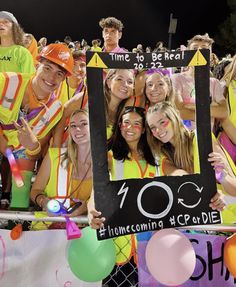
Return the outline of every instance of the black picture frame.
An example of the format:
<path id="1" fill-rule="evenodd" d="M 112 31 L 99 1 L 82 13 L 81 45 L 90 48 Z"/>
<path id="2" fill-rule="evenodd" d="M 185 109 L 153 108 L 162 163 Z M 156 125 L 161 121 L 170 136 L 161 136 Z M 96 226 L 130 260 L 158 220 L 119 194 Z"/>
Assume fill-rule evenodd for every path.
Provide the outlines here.
<path id="1" fill-rule="evenodd" d="M 209 206 L 210 199 L 216 192 L 216 183 L 214 171 L 208 160 L 208 155 L 212 150 L 210 119 L 209 68 L 210 50 L 196 50 L 139 54 L 133 53 L 114 53 L 86 52 L 90 131 L 93 168 L 93 181 L 95 204 L 97 210 L 101 211 L 106 220 L 103 228 L 97 231 L 98 240 L 134 233 L 165 228 L 171 228 L 194 225 L 213 224 L 221 224 L 221 214 L 217 211 L 213 211 Z M 106 125 L 103 86 L 103 69 L 152 69 L 174 67 L 185 67 L 187 66 L 195 66 L 196 114 L 197 138 L 201 173 L 182 176 L 166 176 L 151 178 L 111 181 L 109 176 L 107 156 L 106 137 Z"/>

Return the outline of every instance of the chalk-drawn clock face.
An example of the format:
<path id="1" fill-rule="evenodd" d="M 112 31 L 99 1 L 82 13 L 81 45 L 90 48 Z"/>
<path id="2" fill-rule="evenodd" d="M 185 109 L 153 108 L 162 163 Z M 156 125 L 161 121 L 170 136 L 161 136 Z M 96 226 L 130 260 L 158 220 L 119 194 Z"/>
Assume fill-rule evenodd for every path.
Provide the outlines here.
<path id="1" fill-rule="evenodd" d="M 140 212 L 145 216 L 149 218 L 155 219 L 159 219 L 167 215 L 171 208 L 173 204 L 173 195 L 172 191 L 169 186 L 162 182 L 153 181 L 143 186 L 138 195 L 137 200 L 137 205 Z M 160 187 L 156 189 L 156 192 L 162 193 L 166 193 L 168 197 L 168 203 L 165 209 L 161 212 L 153 214 L 149 212 L 147 212 L 143 207 L 142 202 L 142 198 L 146 192 L 147 194 L 150 187 Z"/>

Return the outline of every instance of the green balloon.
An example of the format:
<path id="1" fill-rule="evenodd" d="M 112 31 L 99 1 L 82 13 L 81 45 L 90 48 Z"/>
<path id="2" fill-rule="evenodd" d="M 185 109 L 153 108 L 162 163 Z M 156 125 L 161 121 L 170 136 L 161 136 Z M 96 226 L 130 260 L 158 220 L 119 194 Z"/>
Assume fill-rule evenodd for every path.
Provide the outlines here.
<path id="1" fill-rule="evenodd" d="M 111 272 L 115 264 L 116 255 L 115 246 L 113 240 L 109 239 L 100 241 L 97 240 L 96 231 L 90 228 L 91 227 L 87 227 L 82 230 L 82 234 L 81 238 L 72 240 L 68 248 L 68 259 L 69 265 L 71 270 L 77 278 L 86 282 L 96 282 L 101 280 L 107 277 Z"/>

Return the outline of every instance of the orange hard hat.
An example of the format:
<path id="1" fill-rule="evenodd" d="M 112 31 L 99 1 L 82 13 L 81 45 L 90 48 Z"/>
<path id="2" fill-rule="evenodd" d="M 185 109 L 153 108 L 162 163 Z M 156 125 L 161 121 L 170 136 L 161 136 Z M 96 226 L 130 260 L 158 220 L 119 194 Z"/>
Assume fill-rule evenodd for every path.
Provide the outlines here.
<path id="1" fill-rule="evenodd" d="M 72 54 L 70 50 L 65 44 L 59 43 L 52 43 L 54 44 L 50 44 L 44 47 L 40 54 L 38 55 L 37 60 L 40 60 L 40 58 L 44 58 L 56 64 L 65 69 L 68 73 L 68 74 L 72 74 L 73 72 L 74 62 Z"/>

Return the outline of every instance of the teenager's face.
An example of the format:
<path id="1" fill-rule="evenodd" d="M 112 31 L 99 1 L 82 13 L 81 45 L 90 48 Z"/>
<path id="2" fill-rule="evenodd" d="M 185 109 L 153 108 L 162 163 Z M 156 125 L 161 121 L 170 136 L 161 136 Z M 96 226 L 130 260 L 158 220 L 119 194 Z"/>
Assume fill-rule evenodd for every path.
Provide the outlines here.
<path id="1" fill-rule="evenodd" d="M 109 80 L 107 82 L 109 88 L 110 88 L 112 95 L 113 96 L 121 100 L 126 99 L 132 96 L 133 95 L 134 85 L 134 77 L 132 72 L 128 70 L 117 70 L 115 75 Z"/>
<path id="2" fill-rule="evenodd" d="M 154 137 L 161 141 L 161 142 L 165 143 L 169 142 L 173 144 L 174 134 L 173 127 L 171 122 L 161 111 L 157 111 L 147 115 L 147 122 Z"/>
<path id="3" fill-rule="evenodd" d="M 211 51 L 211 46 L 208 42 L 204 41 L 194 40 L 196 41 L 193 41 L 189 47 L 190 50 L 205 49 L 210 49 Z"/>
<path id="4" fill-rule="evenodd" d="M 122 34 L 122 32 L 120 32 L 116 29 L 115 28 L 111 28 L 105 27 L 102 32 L 102 34 L 104 41 L 105 47 L 106 45 L 113 46 L 119 46 L 119 39 L 121 38 Z"/>
<path id="5" fill-rule="evenodd" d="M 10 21 L 6 19 L 2 18 L 0 18 L 0 36 L 7 36 L 12 35 L 12 29 L 13 23 Z"/>
<path id="6" fill-rule="evenodd" d="M 127 144 L 136 142 L 138 143 L 141 136 L 144 131 L 144 129 L 141 116 L 135 112 L 130 112 L 122 116 L 122 120 L 120 126 L 121 134 L 127 143 Z"/>
<path id="7" fill-rule="evenodd" d="M 151 105 L 153 105 L 159 102 L 161 102 L 165 100 L 168 94 L 169 90 L 169 88 L 166 82 L 160 74 L 156 73 L 155 73 L 151 75 L 146 79 L 146 91 L 145 89 L 146 95 L 147 97 L 150 102 Z"/>
<path id="8" fill-rule="evenodd" d="M 37 83 L 40 87 L 41 89 L 45 91 L 45 93 L 50 93 L 57 89 L 66 76 L 66 71 L 56 64 L 55 64 L 50 61 L 43 59 L 45 60 L 42 60 L 39 66 L 38 66 L 36 78 L 37 78 Z"/>
<path id="9" fill-rule="evenodd" d="M 73 75 L 74 76 L 80 80 L 84 78 L 86 74 L 86 64 L 85 62 L 80 60 L 77 60 L 74 62 Z"/>
<path id="10" fill-rule="evenodd" d="M 72 116 L 72 117 L 70 121 L 70 127 L 69 125 L 70 134 L 74 142 L 78 145 L 84 144 L 88 144 L 90 140 L 89 131 L 89 125 L 88 116 L 82 112 L 80 112 Z"/>

